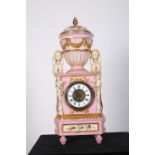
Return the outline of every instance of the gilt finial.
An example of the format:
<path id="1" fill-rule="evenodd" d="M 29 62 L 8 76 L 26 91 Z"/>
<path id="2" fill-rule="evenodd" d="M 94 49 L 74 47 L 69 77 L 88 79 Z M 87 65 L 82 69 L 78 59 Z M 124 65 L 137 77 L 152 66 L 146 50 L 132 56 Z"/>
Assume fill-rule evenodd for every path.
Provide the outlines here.
<path id="1" fill-rule="evenodd" d="M 78 25 L 78 21 L 76 17 L 74 17 L 73 21 L 73 25 L 76 26 Z"/>

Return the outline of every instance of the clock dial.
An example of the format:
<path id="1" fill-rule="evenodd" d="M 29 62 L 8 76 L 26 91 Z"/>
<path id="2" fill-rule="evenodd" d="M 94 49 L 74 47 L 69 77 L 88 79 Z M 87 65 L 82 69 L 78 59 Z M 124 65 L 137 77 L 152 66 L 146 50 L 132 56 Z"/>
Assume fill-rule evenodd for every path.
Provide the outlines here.
<path id="1" fill-rule="evenodd" d="M 67 87 L 65 95 L 66 102 L 71 108 L 79 110 L 82 110 L 86 108 L 91 105 L 92 101 L 93 103 L 94 96 L 94 92 L 91 86 L 83 82 L 76 82 L 71 84 Z"/>

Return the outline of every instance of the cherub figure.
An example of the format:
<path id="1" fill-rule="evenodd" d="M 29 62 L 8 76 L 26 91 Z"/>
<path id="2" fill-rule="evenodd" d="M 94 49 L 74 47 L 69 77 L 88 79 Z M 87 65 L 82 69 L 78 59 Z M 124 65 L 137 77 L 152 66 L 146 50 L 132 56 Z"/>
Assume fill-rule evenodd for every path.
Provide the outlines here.
<path id="1" fill-rule="evenodd" d="M 53 70 L 54 74 L 61 73 L 63 72 L 63 66 L 62 68 L 63 62 L 62 61 L 63 55 L 61 51 L 57 51 L 54 53 L 53 62 Z"/>
<path id="2" fill-rule="evenodd" d="M 91 67 L 91 72 L 96 73 L 100 73 L 100 69 L 101 71 L 100 67 L 101 68 L 100 66 L 100 62 L 99 58 L 100 54 L 98 50 L 94 49 L 95 50 L 92 50 L 90 59 Z"/>

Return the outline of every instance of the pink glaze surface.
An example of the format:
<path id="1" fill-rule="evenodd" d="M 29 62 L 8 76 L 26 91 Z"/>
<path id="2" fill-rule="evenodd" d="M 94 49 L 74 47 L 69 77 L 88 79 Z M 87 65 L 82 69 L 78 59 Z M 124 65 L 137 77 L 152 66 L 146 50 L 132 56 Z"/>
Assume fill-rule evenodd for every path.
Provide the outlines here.
<path id="1" fill-rule="evenodd" d="M 81 78 L 82 77 L 77 75 L 77 76 L 70 77 L 68 73 L 68 76 L 64 76 L 62 77 L 63 85 L 63 92 L 65 92 L 67 91 L 65 91 L 68 86 L 71 82 L 70 83 L 71 79 L 76 80 L 80 80 Z M 66 104 L 65 97 L 65 93 L 64 93 L 62 97 L 62 101 L 63 111 L 64 114 L 71 114 L 73 110 Z M 85 78 L 87 82 L 92 88 L 96 87 L 95 86 L 96 76 L 92 75 L 89 76 L 85 76 Z M 93 102 L 89 108 L 87 109 L 89 112 L 90 113 L 96 113 L 97 111 L 97 98 L 95 97 Z M 85 114 L 85 110 L 81 111 L 74 111 L 74 114 Z M 87 75 L 87 73 L 85 74 Z M 96 91 L 93 89 L 95 91 L 94 92 Z"/>

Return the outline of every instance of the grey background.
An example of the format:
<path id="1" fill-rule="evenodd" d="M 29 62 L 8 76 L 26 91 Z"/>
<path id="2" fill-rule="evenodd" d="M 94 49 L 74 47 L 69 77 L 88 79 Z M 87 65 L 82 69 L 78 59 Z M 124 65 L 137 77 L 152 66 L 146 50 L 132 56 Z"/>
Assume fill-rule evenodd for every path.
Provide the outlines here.
<path id="1" fill-rule="evenodd" d="M 128 55 L 129 50 L 128 21 L 128 0 L 62 0 L 27 0 L 27 74 L 27 152 L 28 152 L 41 134 L 54 134 L 54 118 L 56 114 L 56 109 L 55 111 L 56 104 L 55 79 L 52 70 L 52 63 L 51 59 L 54 51 L 60 49 L 58 35 L 64 28 L 72 24 L 73 17 L 76 16 L 79 20 L 79 24 L 86 26 L 95 35 L 94 39 L 93 48 L 99 49 L 101 53 L 102 65 L 102 97 L 104 108 L 104 113 L 106 117 L 106 122 L 105 124 L 107 132 L 128 131 L 129 129 L 129 85 L 128 79 L 129 77 Z M 67 69 L 67 65 L 65 65 L 65 69 Z"/>

